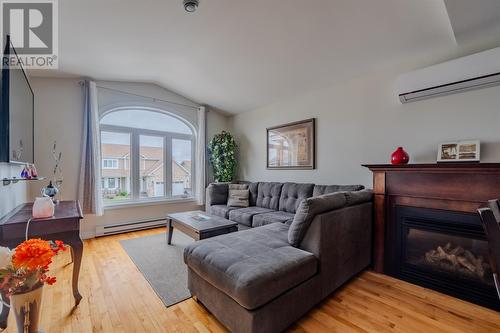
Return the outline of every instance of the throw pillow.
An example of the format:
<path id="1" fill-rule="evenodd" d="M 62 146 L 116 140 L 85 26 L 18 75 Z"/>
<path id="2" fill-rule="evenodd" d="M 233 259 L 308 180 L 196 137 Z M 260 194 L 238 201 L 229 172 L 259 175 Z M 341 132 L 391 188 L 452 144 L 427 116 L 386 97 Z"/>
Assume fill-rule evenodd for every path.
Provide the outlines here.
<path id="1" fill-rule="evenodd" d="M 330 210 L 341 208 L 347 204 L 346 196 L 344 192 L 337 192 L 335 193 L 327 194 L 302 200 L 297 210 L 288 232 L 288 241 L 292 246 L 297 247 L 299 246 L 315 216 Z"/>
<path id="2" fill-rule="evenodd" d="M 233 207 L 248 207 L 249 205 L 249 193 L 248 184 L 229 184 L 229 192 L 227 205 Z"/>

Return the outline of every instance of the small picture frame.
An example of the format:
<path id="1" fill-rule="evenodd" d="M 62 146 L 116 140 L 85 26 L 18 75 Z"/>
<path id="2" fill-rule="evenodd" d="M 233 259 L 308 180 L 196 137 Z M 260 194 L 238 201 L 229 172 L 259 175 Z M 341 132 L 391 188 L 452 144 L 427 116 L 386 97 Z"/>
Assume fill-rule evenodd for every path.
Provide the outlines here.
<path id="1" fill-rule="evenodd" d="M 470 140 L 468 141 L 461 141 L 441 143 L 438 150 L 437 162 L 480 162 L 480 140 Z"/>

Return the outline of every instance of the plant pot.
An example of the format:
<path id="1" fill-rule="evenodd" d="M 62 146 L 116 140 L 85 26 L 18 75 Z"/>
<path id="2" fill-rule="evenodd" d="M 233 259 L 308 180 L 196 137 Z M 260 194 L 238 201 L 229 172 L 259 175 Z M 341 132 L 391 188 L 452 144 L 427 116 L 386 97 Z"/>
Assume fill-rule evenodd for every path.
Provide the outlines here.
<path id="1" fill-rule="evenodd" d="M 39 333 L 38 327 L 39 323 L 43 290 L 43 283 L 34 289 L 28 292 L 13 295 L 10 297 L 11 305 L 11 309 L 14 313 L 16 321 L 18 333 Z"/>

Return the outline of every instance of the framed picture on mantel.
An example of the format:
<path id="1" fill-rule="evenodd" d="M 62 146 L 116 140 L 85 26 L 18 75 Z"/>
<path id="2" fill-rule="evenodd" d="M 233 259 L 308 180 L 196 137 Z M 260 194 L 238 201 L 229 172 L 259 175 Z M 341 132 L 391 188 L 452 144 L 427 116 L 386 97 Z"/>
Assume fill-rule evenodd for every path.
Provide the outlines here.
<path id="1" fill-rule="evenodd" d="M 463 141 L 443 143 L 440 143 L 438 153 L 437 162 L 480 162 L 480 141 L 476 140 L 472 140 L 470 141 Z"/>
<path id="2" fill-rule="evenodd" d="M 267 169 L 315 169 L 315 118 L 305 120 L 286 124 L 269 128 L 267 128 Z"/>

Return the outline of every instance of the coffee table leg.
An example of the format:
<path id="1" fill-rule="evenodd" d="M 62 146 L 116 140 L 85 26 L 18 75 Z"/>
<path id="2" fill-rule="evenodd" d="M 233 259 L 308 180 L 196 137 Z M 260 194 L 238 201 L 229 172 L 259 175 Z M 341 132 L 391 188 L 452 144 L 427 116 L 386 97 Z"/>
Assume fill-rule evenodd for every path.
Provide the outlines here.
<path id="1" fill-rule="evenodd" d="M 172 236 L 173 232 L 172 219 L 169 219 L 168 222 L 168 230 L 167 241 L 168 245 L 171 245 Z"/>

